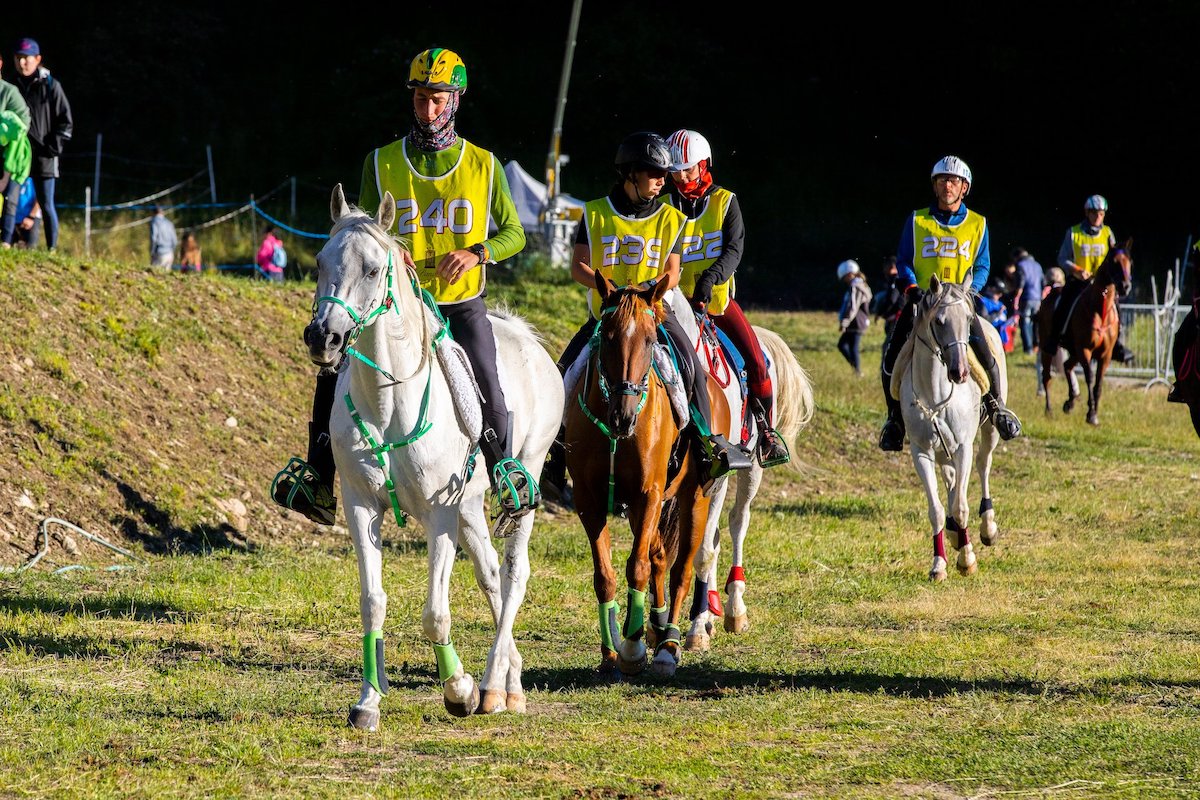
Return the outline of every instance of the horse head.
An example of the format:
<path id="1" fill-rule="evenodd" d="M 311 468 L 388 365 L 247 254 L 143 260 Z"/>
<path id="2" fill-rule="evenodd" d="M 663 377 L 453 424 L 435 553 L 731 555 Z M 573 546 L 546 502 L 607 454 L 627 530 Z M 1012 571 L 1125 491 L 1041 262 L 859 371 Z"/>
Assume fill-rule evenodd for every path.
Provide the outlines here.
<path id="1" fill-rule="evenodd" d="M 968 343 L 974 310 L 968 291 L 965 287 L 952 283 L 943 283 L 934 275 L 921 303 L 918 336 L 945 367 L 951 382 L 963 384 L 969 378 Z"/>
<path id="2" fill-rule="evenodd" d="M 403 254 L 393 255 L 393 250 L 403 246 L 386 233 L 395 219 L 395 203 L 391 193 L 385 193 L 377 214 L 373 217 L 347 204 L 340 182 L 334 188 L 331 199 L 331 217 L 334 223 L 329 239 L 317 255 L 318 275 L 312 319 L 303 332 L 313 364 L 323 367 L 333 367 L 362 331 L 375 317 L 391 308 L 395 301 L 393 293 L 394 273 L 403 269 Z"/>
<path id="3" fill-rule="evenodd" d="M 624 438 L 631 435 L 647 398 L 658 326 L 665 314 L 658 303 L 669 288 L 666 281 L 650 281 L 648 286 L 617 287 L 606 277 L 596 270 L 595 283 L 602 300 L 597 362 L 600 387 L 608 406 L 608 424 L 613 436 Z"/>
<path id="4" fill-rule="evenodd" d="M 1103 263 L 1097 273 L 1097 282 L 1103 285 L 1111 284 L 1115 286 L 1119 297 L 1124 298 L 1129 294 L 1132 288 L 1131 273 L 1133 261 L 1131 256 L 1132 238 L 1128 238 L 1123 245 L 1110 249 Z"/>

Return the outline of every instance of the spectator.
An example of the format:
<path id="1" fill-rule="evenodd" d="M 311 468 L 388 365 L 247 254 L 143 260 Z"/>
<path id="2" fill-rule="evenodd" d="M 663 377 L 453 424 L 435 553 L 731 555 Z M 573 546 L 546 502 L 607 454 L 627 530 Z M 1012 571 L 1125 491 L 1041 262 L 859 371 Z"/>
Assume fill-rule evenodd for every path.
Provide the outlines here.
<path id="1" fill-rule="evenodd" d="M 39 43 L 28 37 L 18 41 L 14 57 L 18 74 L 16 84 L 29 109 L 30 121 L 28 134 L 32 151 L 32 173 L 37 200 L 44 213 L 46 245 L 52 252 L 57 246 L 59 227 L 55 201 L 56 180 L 59 175 L 59 157 L 65 144 L 72 136 L 73 124 L 70 106 L 61 85 L 42 64 Z"/>
<path id="2" fill-rule="evenodd" d="M 201 249 L 194 233 L 189 231 L 184 234 L 181 247 L 180 271 L 185 272 L 202 272 L 202 260 Z"/>
<path id="3" fill-rule="evenodd" d="M 860 361 L 860 346 L 861 338 L 870 322 L 868 311 L 871 297 L 870 290 L 863 278 L 858 263 L 852 259 L 844 261 L 838 265 L 837 272 L 839 278 L 847 287 L 839 314 L 839 328 L 841 336 L 838 342 L 838 349 L 853 368 L 857 377 L 862 377 Z"/>
<path id="4" fill-rule="evenodd" d="M 176 247 L 178 243 L 175 225 L 167 218 L 161 205 L 155 204 L 155 214 L 150 223 L 150 260 L 152 266 L 169 269 L 173 267 Z"/>
<path id="5" fill-rule="evenodd" d="M 256 262 L 261 274 L 265 279 L 280 282 L 284 280 L 284 267 L 286 263 L 286 253 L 283 248 L 282 241 L 275 236 L 275 230 L 274 226 L 268 226 L 256 257 Z"/>
<path id="6" fill-rule="evenodd" d="M 0 149 L 2 156 L 0 167 L 0 195 L 3 201 L 3 209 L 0 218 L 0 246 L 6 248 L 11 247 L 16 223 L 16 211 L 22 184 L 28 176 L 32 162 L 32 153 L 28 135 L 30 116 L 28 107 L 17 88 L 0 78 Z M 0 68 L 4 63 L 0 57 Z"/>
<path id="7" fill-rule="evenodd" d="M 41 229 L 43 215 L 35 194 L 32 177 L 28 177 L 22 185 L 15 217 L 16 223 L 13 245 L 20 248 L 31 249 L 36 245 Z"/>
<path id="8" fill-rule="evenodd" d="M 1012 255 L 1018 274 L 1018 288 L 1016 298 L 1016 311 L 1019 316 L 1022 347 L 1025 354 L 1032 353 L 1036 345 L 1036 330 L 1035 319 L 1041 306 L 1045 282 L 1043 267 L 1022 247 L 1018 247 L 1013 250 Z"/>
<path id="9" fill-rule="evenodd" d="M 1015 261 L 1011 258 L 1004 266 L 1001 276 L 995 281 L 1002 289 L 1002 299 L 1009 317 L 1013 319 L 1017 315 L 1016 301 L 1020 292 L 1021 278 Z"/>
<path id="10" fill-rule="evenodd" d="M 1009 348 L 1008 312 L 1003 299 L 1005 288 L 1001 282 L 990 282 L 976 298 L 976 311 L 990 322 L 996 329 L 1006 352 Z"/>
<path id="11" fill-rule="evenodd" d="M 883 346 L 886 350 L 887 340 L 890 336 L 904 304 L 904 296 L 896 284 L 898 274 L 896 256 L 890 255 L 883 259 L 882 272 L 884 287 L 873 296 L 871 312 L 878 318 L 884 321 L 885 340 Z"/>

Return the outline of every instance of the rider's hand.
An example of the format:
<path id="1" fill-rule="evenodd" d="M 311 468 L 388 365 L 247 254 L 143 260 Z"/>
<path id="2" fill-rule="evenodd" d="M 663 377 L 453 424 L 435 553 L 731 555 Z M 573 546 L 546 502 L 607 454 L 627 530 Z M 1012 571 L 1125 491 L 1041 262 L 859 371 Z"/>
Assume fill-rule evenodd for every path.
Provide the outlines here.
<path id="1" fill-rule="evenodd" d="M 694 296 L 690 301 L 691 306 L 696 314 L 703 314 L 707 313 L 707 303 L 699 300 Z"/>
<path id="2" fill-rule="evenodd" d="M 416 270 L 416 265 L 409 250 L 401 249 L 401 255 L 403 263 L 409 268 Z"/>
<path id="3" fill-rule="evenodd" d="M 691 298 L 693 307 L 702 306 L 706 306 L 711 302 L 713 286 L 712 282 L 702 276 L 695 284 Z"/>
<path id="4" fill-rule="evenodd" d="M 923 295 L 923 292 L 917 284 L 912 284 L 903 291 L 908 302 L 914 303 L 919 301 Z"/>
<path id="5" fill-rule="evenodd" d="M 461 249 L 452 251 L 442 258 L 437 267 L 437 274 L 451 285 L 456 283 L 465 272 L 479 265 L 480 261 L 477 254 L 468 250 Z"/>

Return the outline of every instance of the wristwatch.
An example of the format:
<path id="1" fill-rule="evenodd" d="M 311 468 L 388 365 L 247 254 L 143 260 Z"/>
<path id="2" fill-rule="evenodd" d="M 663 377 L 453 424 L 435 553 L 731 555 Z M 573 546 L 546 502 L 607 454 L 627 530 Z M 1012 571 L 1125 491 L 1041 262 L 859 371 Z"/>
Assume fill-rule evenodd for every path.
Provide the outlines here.
<path id="1" fill-rule="evenodd" d="M 476 255 L 479 260 L 479 264 L 482 264 L 486 262 L 488 253 L 486 248 L 482 243 L 478 243 L 467 248 L 466 249 Z"/>

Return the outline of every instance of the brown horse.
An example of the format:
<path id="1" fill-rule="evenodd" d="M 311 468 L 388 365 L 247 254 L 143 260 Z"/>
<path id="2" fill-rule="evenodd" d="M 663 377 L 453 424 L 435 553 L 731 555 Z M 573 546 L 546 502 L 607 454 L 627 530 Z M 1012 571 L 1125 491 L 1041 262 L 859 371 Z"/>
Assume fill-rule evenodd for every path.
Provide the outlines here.
<path id="1" fill-rule="evenodd" d="M 1132 261 L 1130 254 L 1132 240 L 1128 238 L 1123 246 L 1111 248 L 1095 274 L 1078 296 L 1059 341 L 1066 355 L 1063 366 L 1064 374 L 1069 375 L 1076 365 L 1082 365 L 1088 396 L 1087 423 L 1099 426 L 1098 411 L 1103 377 L 1110 363 L 1113 347 L 1118 338 L 1120 321 L 1116 301 L 1130 292 Z M 1039 341 L 1046 342 L 1051 335 L 1056 302 L 1043 302 L 1038 315 Z M 1051 414 L 1049 387 L 1052 375 L 1051 370 L 1055 354 L 1044 347 L 1041 352 L 1042 382 L 1046 398 L 1046 413 Z M 1073 408 L 1079 392 L 1069 380 L 1069 395 L 1063 406 L 1063 411 L 1068 414 Z"/>
<path id="2" fill-rule="evenodd" d="M 666 385 L 652 362 L 658 326 L 665 318 L 661 300 L 668 287 L 665 280 L 648 289 L 618 288 L 597 271 L 596 282 L 603 309 L 588 368 L 575 387 L 568 389 L 565 443 L 576 509 L 590 542 L 594 568 L 594 586 L 599 607 L 602 674 L 613 677 L 617 667 L 625 674 L 638 674 L 645 668 L 647 591 L 650 595 L 649 615 L 656 647 L 651 669 L 663 676 L 673 675 L 681 657 L 679 620 L 691 583 L 694 558 L 702 539 L 710 501 L 703 493 L 692 436 L 681 437 Z M 628 608 L 623 628 L 618 632 L 615 572 L 611 560 L 610 515 L 625 511 L 634 538 L 626 566 Z M 720 420 L 727 435 L 729 411 L 723 393 L 710 381 L 708 385 L 714 420 Z M 664 579 L 670 569 L 669 594 Z"/>

